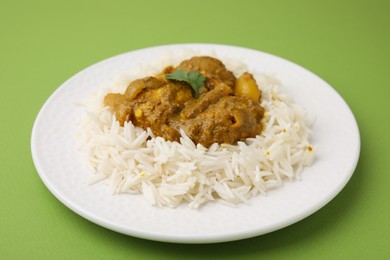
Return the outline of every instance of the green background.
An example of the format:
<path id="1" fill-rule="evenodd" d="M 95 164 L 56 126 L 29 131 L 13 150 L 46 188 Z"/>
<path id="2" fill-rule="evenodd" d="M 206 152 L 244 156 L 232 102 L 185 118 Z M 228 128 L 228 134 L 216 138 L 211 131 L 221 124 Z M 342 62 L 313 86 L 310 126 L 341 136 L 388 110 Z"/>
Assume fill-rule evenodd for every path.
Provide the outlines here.
<path id="1" fill-rule="evenodd" d="M 0 259 L 213 259 L 217 258 L 234 259 L 383 259 L 390 255 L 390 192 L 389 125 L 390 1 L 199 1 L 147 1 L 0 1 L 0 111 L 1 115 L 0 184 Z M 98 226 L 80 217 L 61 204 L 48 190 L 39 178 L 31 158 L 30 138 L 33 122 L 39 110 L 51 93 L 68 78 L 89 65 L 117 54 L 145 47 L 166 44 L 196 42 L 236 45 L 260 50 L 280 56 L 302 65 L 326 80 L 342 95 L 356 116 L 361 133 L 361 154 L 358 166 L 350 182 L 336 198 L 313 215 L 291 226 L 269 234 L 240 241 L 206 245 L 179 245 L 144 240 L 120 234 Z"/>

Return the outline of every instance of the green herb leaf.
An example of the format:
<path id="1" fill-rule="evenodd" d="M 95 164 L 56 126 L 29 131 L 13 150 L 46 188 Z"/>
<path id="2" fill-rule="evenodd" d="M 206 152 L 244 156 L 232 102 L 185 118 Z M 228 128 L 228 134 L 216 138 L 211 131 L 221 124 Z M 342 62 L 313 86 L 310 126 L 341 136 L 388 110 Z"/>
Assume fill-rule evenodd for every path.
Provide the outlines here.
<path id="1" fill-rule="evenodd" d="M 200 88 L 204 85 L 205 77 L 200 73 L 196 71 L 191 71 L 187 73 L 184 69 L 182 69 L 166 75 L 166 78 L 169 79 L 178 81 L 182 81 L 187 83 L 191 86 L 195 93 L 195 97 L 198 97 Z"/>

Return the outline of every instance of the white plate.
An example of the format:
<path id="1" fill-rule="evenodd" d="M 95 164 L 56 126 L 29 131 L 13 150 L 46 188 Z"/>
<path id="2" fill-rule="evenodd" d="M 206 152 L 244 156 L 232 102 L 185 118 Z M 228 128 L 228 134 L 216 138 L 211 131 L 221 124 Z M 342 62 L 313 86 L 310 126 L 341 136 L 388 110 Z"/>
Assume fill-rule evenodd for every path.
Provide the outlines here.
<path id="1" fill-rule="evenodd" d="M 183 44 L 148 48 L 123 54 L 100 62 L 82 71 L 67 81 L 55 91 L 42 108 L 34 124 L 31 143 L 33 159 L 40 177 L 51 192 L 69 208 L 83 217 L 97 224 L 118 232 L 147 239 L 183 243 L 206 243 L 236 240 L 268 233 L 292 224 L 308 216 L 318 210 L 336 196 L 351 178 L 358 160 L 360 149 L 360 140 L 358 128 L 354 117 L 348 106 L 332 87 L 312 73 L 297 65 L 278 57 L 258 51 L 232 46 L 204 44 Z M 313 142 L 316 147 L 316 160 L 312 166 L 304 170 L 302 180 L 288 183 L 282 187 L 269 192 L 267 196 L 259 196 L 251 200 L 249 205 L 244 204 L 234 208 L 211 202 L 197 210 L 190 209 L 186 204 L 174 209 L 153 207 L 140 195 L 112 195 L 104 185 L 86 185 L 85 180 L 88 175 L 85 163 L 77 150 L 74 138 L 75 124 L 83 113 L 83 109 L 74 103 L 82 97 L 86 97 L 91 91 L 111 83 L 116 76 L 149 61 L 153 61 L 165 51 L 181 51 L 190 49 L 200 53 L 212 50 L 220 57 L 232 58 L 243 61 L 253 71 L 271 73 L 281 80 L 287 92 L 294 98 L 295 102 L 310 112 L 316 119 L 313 129 Z"/>

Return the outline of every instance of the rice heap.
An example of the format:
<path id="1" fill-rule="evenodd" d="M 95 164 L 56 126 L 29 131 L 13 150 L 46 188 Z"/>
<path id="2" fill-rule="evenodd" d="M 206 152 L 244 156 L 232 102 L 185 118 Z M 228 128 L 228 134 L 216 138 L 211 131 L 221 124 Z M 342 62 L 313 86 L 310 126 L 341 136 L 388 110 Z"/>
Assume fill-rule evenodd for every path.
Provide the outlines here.
<path id="1" fill-rule="evenodd" d="M 261 105 L 266 111 L 263 121 L 264 125 L 262 133 L 254 138 L 248 138 L 243 142 L 238 142 L 237 145 L 215 144 L 208 148 L 195 144 L 181 131 L 180 143 L 167 141 L 160 137 L 156 137 L 149 129 L 145 131 L 127 121 L 122 128 L 108 107 L 103 107 L 103 97 L 109 92 L 123 92 L 129 82 L 144 75 L 151 75 L 162 68 L 176 62 L 165 57 L 162 62 L 151 67 L 144 67 L 130 75 L 125 75 L 123 80 L 92 95 L 84 104 L 87 114 L 80 123 L 78 133 L 79 148 L 86 156 L 95 174 L 88 183 L 105 182 L 112 193 L 127 193 L 134 194 L 141 193 L 153 205 L 174 207 L 185 201 L 192 209 L 211 201 L 217 201 L 232 206 L 242 202 L 246 203 L 251 198 L 259 194 L 264 194 L 270 189 L 282 186 L 284 180 L 293 180 L 298 179 L 303 168 L 311 165 L 314 158 L 314 151 L 309 139 L 311 132 L 307 123 L 305 111 L 293 102 L 289 96 L 281 91 L 281 83 L 273 77 L 252 72 L 262 91 Z M 236 73 L 245 68 L 239 62 L 222 59 L 227 68 Z"/>

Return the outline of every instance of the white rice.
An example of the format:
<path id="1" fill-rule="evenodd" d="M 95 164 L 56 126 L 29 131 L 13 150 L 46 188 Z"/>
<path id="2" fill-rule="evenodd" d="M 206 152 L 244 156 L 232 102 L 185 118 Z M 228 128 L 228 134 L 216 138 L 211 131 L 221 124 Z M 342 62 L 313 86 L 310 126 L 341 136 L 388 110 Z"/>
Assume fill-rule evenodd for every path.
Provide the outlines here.
<path id="1" fill-rule="evenodd" d="M 214 144 L 208 149 L 200 145 L 195 145 L 182 130 L 180 143 L 167 141 L 160 137 L 155 137 L 149 129 L 145 131 L 129 122 L 121 127 L 108 107 L 103 107 L 103 98 L 109 92 L 124 92 L 128 84 L 132 80 L 157 73 L 170 64 L 175 64 L 187 57 L 176 57 L 174 61 L 166 56 L 152 66 L 143 66 L 139 71 L 123 76 L 111 86 L 100 90 L 89 98 L 84 105 L 87 112 L 80 125 L 78 134 L 79 148 L 86 157 L 95 174 L 89 180 L 90 184 L 98 182 L 107 184 L 110 191 L 115 194 L 121 193 L 142 194 L 153 205 L 174 207 L 185 201 L 192 209 L 211 201 L 217 201 L 232 206 L 242 202 L 246 203 L 253 197 L 259 194 L 264 194 L 270 189 L 282 186 L 283 181 L 299 179 L 302 169 L 311 165 L 314 159 L 314 152 L 309 140 L 311 132 L 306 119 L 305 111 L 293 102 L 291 98 L 281 91 L 281 83 L 273 77 L 254 73 L 254 77 L 259 84 L 262 91 L 261 105 L 265 108 L 264 127 L 262 133 L 254 138 L 249 138 L 234 145 Z M 217 57 L 223 61 L 227 67 L 238 75 L 247 69 L 240 63 Z"/>

